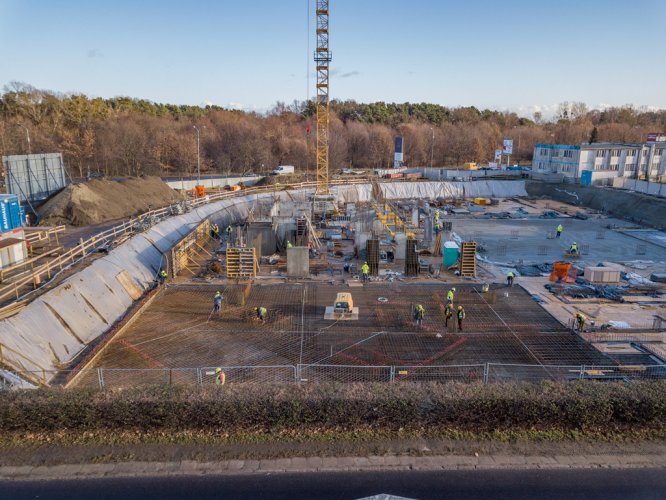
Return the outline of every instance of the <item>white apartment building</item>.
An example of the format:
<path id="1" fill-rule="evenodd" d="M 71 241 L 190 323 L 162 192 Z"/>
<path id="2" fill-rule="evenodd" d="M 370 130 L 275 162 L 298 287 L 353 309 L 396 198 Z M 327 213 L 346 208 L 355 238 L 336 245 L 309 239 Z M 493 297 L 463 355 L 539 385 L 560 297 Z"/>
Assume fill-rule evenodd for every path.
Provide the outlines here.
<path id="1" fill-rule="evenodd" d="M 538 173 L 552 173 L 559 174 L 572 179 L 580 179 L 581 184 L 611 184 L 613 178 L 621 177 L 654 182 L 666 182 L 666 141 L 639 144 L 598 143 L 577 145 L 539 144 L 535 145 L 532 170 Z"/>

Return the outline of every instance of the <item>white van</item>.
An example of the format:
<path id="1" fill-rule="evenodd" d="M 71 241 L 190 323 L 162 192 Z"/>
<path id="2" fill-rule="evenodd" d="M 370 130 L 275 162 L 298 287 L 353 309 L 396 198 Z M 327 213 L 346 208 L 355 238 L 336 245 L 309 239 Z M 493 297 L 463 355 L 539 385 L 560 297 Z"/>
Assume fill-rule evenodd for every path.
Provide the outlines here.
<path id="1" fill-rule="evenodd" d="M 291 165 L 284 165 L 276 167 L 272 172 L 272 175 L 276 175 L 293 174 L 295 171 L 295 167 Z"/>

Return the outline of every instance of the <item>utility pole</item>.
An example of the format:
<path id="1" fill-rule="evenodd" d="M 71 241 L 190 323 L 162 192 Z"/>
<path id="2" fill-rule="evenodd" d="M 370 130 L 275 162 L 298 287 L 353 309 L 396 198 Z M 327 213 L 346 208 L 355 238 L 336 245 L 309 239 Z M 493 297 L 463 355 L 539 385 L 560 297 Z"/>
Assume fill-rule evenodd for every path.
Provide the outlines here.
<path id="1" fill-rule="evenodd" d="M 29 129 L 24 125 L 20 123 L 19 123 L 15 126 L 24 128 L 26 132 L 27 143 L 28 155 L 32 154 L 31 153 L 31 142 L 30 138 Z"/>
<path id="2" fill-rule="evenodd" d="M 197 184 L 199 185 L 201 184 L 200 179 L 200 132 L 199 128 L 195 125 L 193 125 L 193 127 L 196 131 L 197 137 Z"/>
<path id="3" fill-rule="evenodd" d="M 432 134 L 431 145 L 431 151 L 430 166 L 431 170 L 433 168 L 434 150 L 434 141 L 435 137 L 434 128 L 431 127 L 430 129 Z"/>

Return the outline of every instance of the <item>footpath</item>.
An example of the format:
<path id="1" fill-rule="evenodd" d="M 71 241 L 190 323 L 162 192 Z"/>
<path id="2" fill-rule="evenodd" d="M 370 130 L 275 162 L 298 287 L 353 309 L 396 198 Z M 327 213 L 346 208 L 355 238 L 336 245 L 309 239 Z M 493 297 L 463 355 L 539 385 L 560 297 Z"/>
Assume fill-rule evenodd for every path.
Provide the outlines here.
<path id="1" fill-rule="evenodd" d="M 601 454 L 597 455 L 537 455 L 533 456 L 515 455 L 476 455 L 407 456 L 403 455 L 356 457 L 304 457 L 252 460 L 229 460 L 213 462 L 201 462 L 189 460 L 166 462 L 128 462 L 85 464 L 68 464 L 49 466 L 0 466 L 0 480 L 31 480 L 76 479 L 133 477 L 264 474 L 287 473 L 320 472 L 413 470 L 424 471 L 447 470 L 526 469 L 589 469 L 666 468 L 666 454 L 636 455 Z"/>

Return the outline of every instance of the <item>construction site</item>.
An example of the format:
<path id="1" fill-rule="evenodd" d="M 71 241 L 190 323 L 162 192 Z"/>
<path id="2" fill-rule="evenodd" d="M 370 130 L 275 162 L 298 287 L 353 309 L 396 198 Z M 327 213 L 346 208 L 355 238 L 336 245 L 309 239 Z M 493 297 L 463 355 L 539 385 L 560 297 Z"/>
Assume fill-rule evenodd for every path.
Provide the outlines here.
<path id="1" fill-rule="evenodd" d="M 635 223 L 636 213 L 612 214 L 577 203 L 577 197 L 563 202 L 556 185 L 530 197 L 534 183 L 519 173 L 434 181 L 417 176 L 392 178 L 392 174 L 333 181 L 329 177 L 328 1 L 317 1 L 316 182 L 284 183 L 206 193 L 202 186 L 174 195 L 171 205 L 150 208 L 142 214 L 117 213 L 130 219 L 83 238 L 72 237 L 72 228 L 42 229 L 45 239 L 62 232 L 54 254 L 68 257 L 21 269 L 18 279 L 3 283 L 2 297 L 6 304 L 0 323 L 0 360 L 3 385 L 30 387 L 42 385 L 121 387 L 148 384 L 211 385 L 222 370 L 228 383 L 282 383 L 432 381 L 525 381 L 586 379 L 615 380 L 666 378 L 666 232 Z M 52 220 L 60 224 L 73 212 L 81 225 L 89 220 L 90 206 L 80 209 L 59 207 Z M 654 210 L 666 213 L 664 199 L 653 199 Z M 608 200 L 615 196 L 613 189 L 605 189 Z M 158 189 L 162 201 L 172 196 Z"/>

